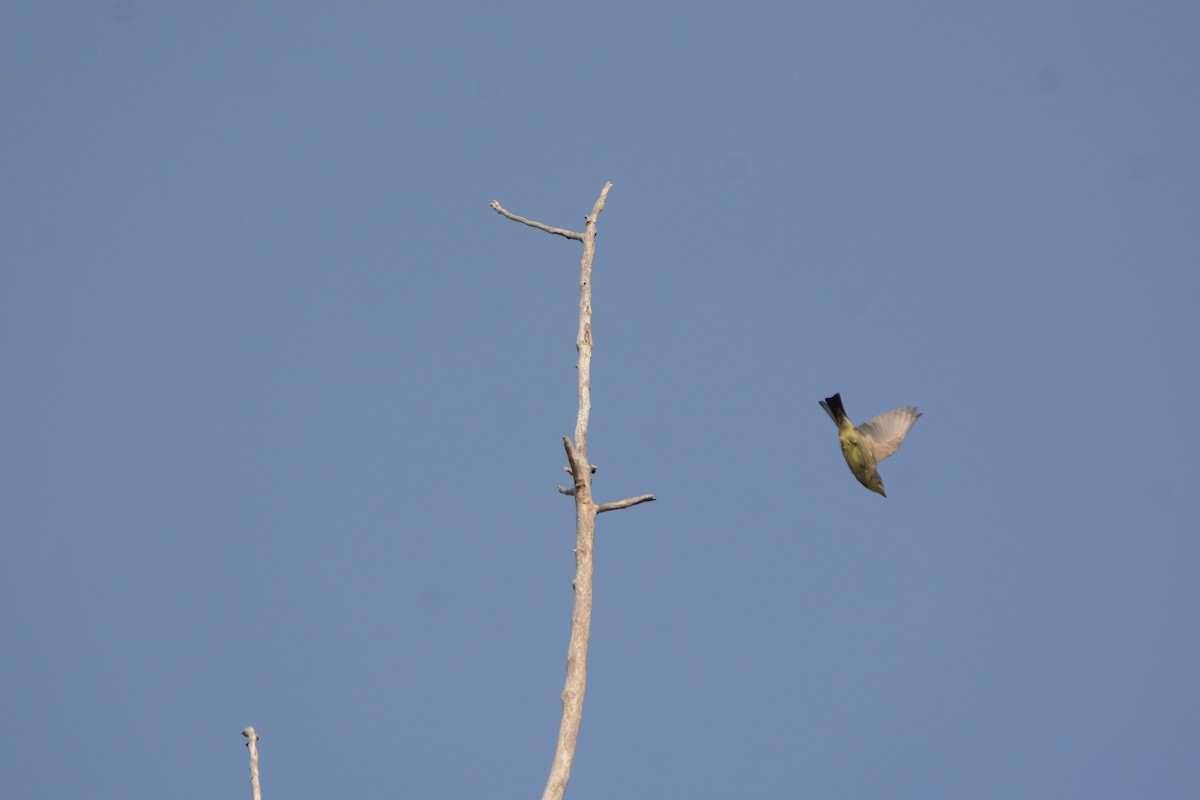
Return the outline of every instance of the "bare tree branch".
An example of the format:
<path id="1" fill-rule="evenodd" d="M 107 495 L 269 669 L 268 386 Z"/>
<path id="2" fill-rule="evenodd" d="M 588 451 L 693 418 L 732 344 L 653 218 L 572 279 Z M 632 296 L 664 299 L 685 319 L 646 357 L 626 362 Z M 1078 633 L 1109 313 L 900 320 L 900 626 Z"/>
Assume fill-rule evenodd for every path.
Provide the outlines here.
<path id="1" fill-rule="evenodd" d="M 585 234 L 583 234 L 560 228 L 556 228 L 513 214 L 502 207 L 498 200 L 494 200 L 489 206 L 502 215 L 510 219 L 551 234 L 562 236 L 569 239 L 582 241 Z"/>
<path id="2" fill-rule="evenodd" d="M 575 593 L 567 661 L 566 678 L 562 695 L 563 710 L 558 741 L 543 800 L 561 800 L 569 780 L 578 741 L 586 683 L 586 662 L 591 620 L 593 575 L 593 553 L 596 513 L 628 507 L 655 499 L 651 494 L 602 505 L 594 504 L 591 492 L 591 476 L 596 468 L 587 461 L 587 432 L 591 411 L 590 388 L 590 369 L 593 345 L 591 327 L 591 287 L 597 222 L 612 186 L 611 181 L 603 187 L 590 215 L 585 218 L 585 228 L 582 234 L 545 225 L 508 212 L 495 200 L 490 206 L 505 217 L 545 232 L 582 242 L 579 315 L 579 324 L 577 336 L 578 410 L 574 439 L 562 437 L 574 483 L 573 487 L 557 487 L 560 493 L 574 497 L 576 509 L 576 573 L 573 585 Z"/>
<path id="3" fill-rule="evenodd" d="M 256 744 L 259 738 L 253 726 L 249 726 L 241 732 L 247 739 L 246 747 L 248 748 L 250 756 L 249 766 L 251 787 L 252 787 L 252 800 L 262 800 L 258 761 L 258 754 Z"/>
<path id="4" fill-rule="evenodd" d="M 596 505 L 596 514 L 614 510 L 626 508 L 646 502 L 653 501 L 657 498 L 653 495 L 648 494 L 632 498 Z"/>

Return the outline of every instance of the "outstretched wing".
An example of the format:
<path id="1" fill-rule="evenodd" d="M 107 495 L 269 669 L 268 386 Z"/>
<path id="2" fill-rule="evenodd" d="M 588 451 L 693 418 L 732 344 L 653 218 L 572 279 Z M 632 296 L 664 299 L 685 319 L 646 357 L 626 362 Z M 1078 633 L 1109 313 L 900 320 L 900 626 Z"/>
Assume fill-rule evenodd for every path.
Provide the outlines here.
<path id="1" fill-rule="evenodd" d="M 917 419 L 922 415 L 915 406 L 905 406 L 884 413 L 858 426 L 859 432 L 870 439 L 877 463 L 895 453 Z"/>

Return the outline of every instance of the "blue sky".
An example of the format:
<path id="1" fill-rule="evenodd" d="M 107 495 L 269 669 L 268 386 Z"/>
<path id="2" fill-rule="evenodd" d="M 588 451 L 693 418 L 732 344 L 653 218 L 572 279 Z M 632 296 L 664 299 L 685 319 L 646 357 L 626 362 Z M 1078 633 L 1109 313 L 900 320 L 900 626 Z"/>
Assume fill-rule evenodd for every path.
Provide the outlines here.
<path id="1" fill-rule="evenodd" d="M 592 456 L 600 502 L 650 491 L 659 501 L 599 518 L 589 691 L 570 797 L 1190 798 L 1200 794 L 1198 525 L 1188 420 L 1199 404 L 1200 10 L 1188 3 L 433 4 L 120 3 L 6 3 L 0 10 L 0 270 L 0 536 L 0 637 L 3 641 L 0 796 L 232 798 L 248 791 L 242 727 L 257 726 L 267 798 L 539 796 L 557 732 L 571 600 L 573 505 L 555 491 L 574 418 L 578 245 L 501 219 L 487 204 L 575 230 L 610 179 L 595 268 Z M 899 453 L 881 467 L 887 500 L 858 486 L 816 401 L 839 390 L 855 421 L 910 402 L 925 412 Z"/>

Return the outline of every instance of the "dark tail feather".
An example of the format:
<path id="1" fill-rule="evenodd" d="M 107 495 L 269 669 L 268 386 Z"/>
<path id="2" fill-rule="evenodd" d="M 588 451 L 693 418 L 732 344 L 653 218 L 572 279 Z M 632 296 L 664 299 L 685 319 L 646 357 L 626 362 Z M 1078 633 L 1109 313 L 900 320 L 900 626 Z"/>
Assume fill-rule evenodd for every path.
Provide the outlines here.
<path id="1" fill-rule="evenodd" d="M 827 398 L 819 403 L 827 412 L 831 417 L 835 423 L 840 425 L 841 419 L 847 417 L 840 397 L 840 393 L 836 393 L 831 397 Z"/>

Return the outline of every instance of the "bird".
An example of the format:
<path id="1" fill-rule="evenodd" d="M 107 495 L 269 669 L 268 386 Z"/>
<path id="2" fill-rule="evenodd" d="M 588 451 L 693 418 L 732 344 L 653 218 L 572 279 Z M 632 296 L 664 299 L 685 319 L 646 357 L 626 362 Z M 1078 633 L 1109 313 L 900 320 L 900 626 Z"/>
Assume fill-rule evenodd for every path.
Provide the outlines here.
<path id="1" fill-rule="evenodd" d="M 915 406 L 910 405 L 888 411 L 856 427 L 847 417 L 839 392 L 821 401 L 819 405 L 828 413 L 838 427 L 842 451 L 849 468 L 861 484 L 886 498 L 886 493 L 877 470 L 878 463 L 895 453 L 913 425 L 922 415 Z"/>

